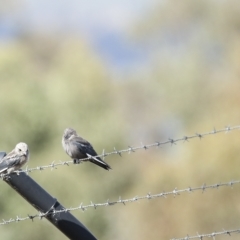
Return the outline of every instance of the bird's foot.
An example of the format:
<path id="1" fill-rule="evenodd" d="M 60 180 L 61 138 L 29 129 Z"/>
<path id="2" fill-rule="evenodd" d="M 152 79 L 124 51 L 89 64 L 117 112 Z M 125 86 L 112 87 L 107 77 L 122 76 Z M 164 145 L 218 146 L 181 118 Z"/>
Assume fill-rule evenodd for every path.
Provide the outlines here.
<path id="1" fill-rule="evenodd" d="M 22 171 L 22 169 L 20 169 L 16 171 L 13 171 L 19 176 L 20 175 L 20 171 Z"/>
<path id="2" fill-rule="evenodd" d="M 80 164 L 80 160 L 78 159 L 74 159 L 73 162 L 73 164 Z"/>

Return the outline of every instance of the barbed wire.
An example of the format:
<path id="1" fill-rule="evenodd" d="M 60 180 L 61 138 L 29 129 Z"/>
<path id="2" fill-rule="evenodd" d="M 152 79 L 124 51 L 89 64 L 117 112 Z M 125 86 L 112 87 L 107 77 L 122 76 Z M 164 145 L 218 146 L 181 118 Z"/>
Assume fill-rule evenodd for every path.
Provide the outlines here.
<path id="1" fill-rule="evenodd" d="M 110 152 L 104 152 L 104 149 L 102 154 L 95 156 L 96 157 L 100 157 L 104 159 L 106 157 L 110 155 L 117 154 L 122 157 L 122 153 L 131 153 L 141 149 L 145 149 L 146 150 L 153 147 L 159 147 L 163 145 L 169 144 L 174 145 L 178 142 L 185 142 L 191 139 L 196 138 L 202 139 L 204 137 L 209 135 L 213 135 L 218 133 L 225 132 L 227 133 L 233 130 L 237 130 L 240 129 L 240 126 L 235 126 L 233 127 L 227 126 L 224 128 L 219 130 L 213 129 L 212 131 L 204 133 L 198 134 L 200 133 L 195 133 L 194 135 L 190 136 L 185 136 L 181 138 L 173 139 L 169 138 L 167 141 L 159 142 L 158 141 L 154 143 L 145 145 L 144 146 L 143 142 L 141 146 L 134 147 L 128 146 L 128 148 L 120 150 L 117 150 L 114 146 L 114 151 Z M 69 166 L 69 164 L 73 164 L 73 160 L 69 160 L 67 161 L 60 161 L 56 163 L 54 160 L 51 164 L 29 168 L 28 167 L 24 170 L 20 170 L 15 172 L 17 173 L 24 172 L 28 174 L 34 171 L 42 171 L 49 168 L 52 170 L 57 169 L 58 166 Z M 80 160 L 83 162 L 89 161 L 90 158 L 91 160 L 91 156 Z M 2 174 L 1 173 L 0 178 L 4 178 L 7 174 Z"/>
<path id="2" fill-rule="evenodd" d="M 26 217 L 22 218 L 18 216 L 14 218 L 10 218 L 9 220 L 4 220 L 4 218 L 0 224 L 0 225 L 4 225 L 12 223 L 17 222 L 28 220 L 32 220 L 36 218 L 43 219 L 41 218 L 45 217 L 50 214 L 58 214 L 64 212 L 69 212 L 77 210 L 81 210 L 84 211 L 88 209 L 89 208 L 93 208 L 95 209 L 99 207 L 105 207 L 112 206 L 117 204 L 121 204 L 125 205 L 127 203 L 138 202 L 136 201 L 147 199 L 149 200 L 164 197 L 162 198 L 167 198 L 168 195 L 172 195 L 175 197 L 179 195 L 180 195 L 180 193 L 186 192 L 193 193 L 191 192 L 202 190 L 200 191 L 204 192 L 208 189 L 217 189 L 224 186 L 226 187 L 228 186 L 232 187 L 233 185 L 238 184 L 240 183 L 240 180 L 235 181 L 234 180 L 224 183 L 219 183 L 210 185 L 206 185 L 205 182 L 202 186 L 196 187 L 190 187 L 183 189 L 179 190 L 176 188 L 172 191 L 166 192 L 162 192 L 157 194 L 153 194 L 149 193 L 147 195 L 141 196 L 136 196 L 132 198 L 126 199 L 122 199 L 120 196 L 119 199 L 115 201 L 111 201 L 107 200 L 106 202 L 100 203 L 93 203 L 92 201 L 87 205 L 83 205 L 83 203 L 76 207 L 65 208 L 60 210 L 51 209 L 51 210 L 45 213 L 40 212 L 37 214 L 33 215 L 29 215 Z"/>
<path id="3" fill-rule="evenodd" d="M 183 240 L 198 239 L 203 240 L 201 239 L 207 238 L 211 238 L 215 240 L 215 237 L 219 235 L 227 235 L 231 236 L 232 233 L 240 233 L 240 229 L 232 230 L 224 230 L 223 228 L 223 231 L 210 233 L 208 234 L 198 234 L 198 232 L 196 236 L 191 236 L 187 235 L 186 237 L 182 238 L 174 238 L 170 240 Z"/>

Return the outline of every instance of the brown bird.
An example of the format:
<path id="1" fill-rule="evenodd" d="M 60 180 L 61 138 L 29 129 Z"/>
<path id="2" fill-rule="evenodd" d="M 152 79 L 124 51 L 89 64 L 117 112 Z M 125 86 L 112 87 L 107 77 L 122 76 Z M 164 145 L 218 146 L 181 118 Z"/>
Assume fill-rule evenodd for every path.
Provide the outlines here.
<path id="1" fill-rule="evenodd" d="M 16 146 L 13 150 L 0 160 L 0 173 L 11 173 L 21 168 L 29 159 L 29 152 L 28 147 L 26 143 L 21 142 L 16 145 Z"/>
<path id="2" fill-rule="evenodd" d="M 89 161 L 107 170 L 111 169 L 111 167 L 99 157 L 96 157 L 97 155 L 96 151 L 95 151 L 90 143 L 86 140 L 79 136 L 75 130 L 71 128 L 66 128 L 63 135 L 62 140 L 62 144 L 63 148 L 68 155 L 72 158 L 74 163 L 76 164 L 81 162 L 81 159 L 85 158 L 90 157 Z"/>

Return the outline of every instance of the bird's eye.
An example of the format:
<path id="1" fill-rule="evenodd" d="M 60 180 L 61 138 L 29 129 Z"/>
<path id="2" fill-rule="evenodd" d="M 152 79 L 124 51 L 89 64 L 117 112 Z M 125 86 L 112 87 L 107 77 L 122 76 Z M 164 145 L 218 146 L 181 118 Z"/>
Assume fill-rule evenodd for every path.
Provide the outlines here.
<path id="1" fill-rule="evenodd" d="M 20 148 L 19 151 L 22 151 Z"/>

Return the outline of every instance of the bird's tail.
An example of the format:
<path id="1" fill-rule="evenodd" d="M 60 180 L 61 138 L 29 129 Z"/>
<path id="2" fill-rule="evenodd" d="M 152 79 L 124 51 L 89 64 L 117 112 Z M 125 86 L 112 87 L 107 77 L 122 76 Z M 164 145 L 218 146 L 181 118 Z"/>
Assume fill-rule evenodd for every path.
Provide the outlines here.
<path id="1" fill-rule="evenodd" d="M 110 166 L 99 157 L 95 157 L 88 154 L 86 155 L 91 158 L 89 160 L 89 161 L 107 170 L 110 170 L 111 168 Z"/>

